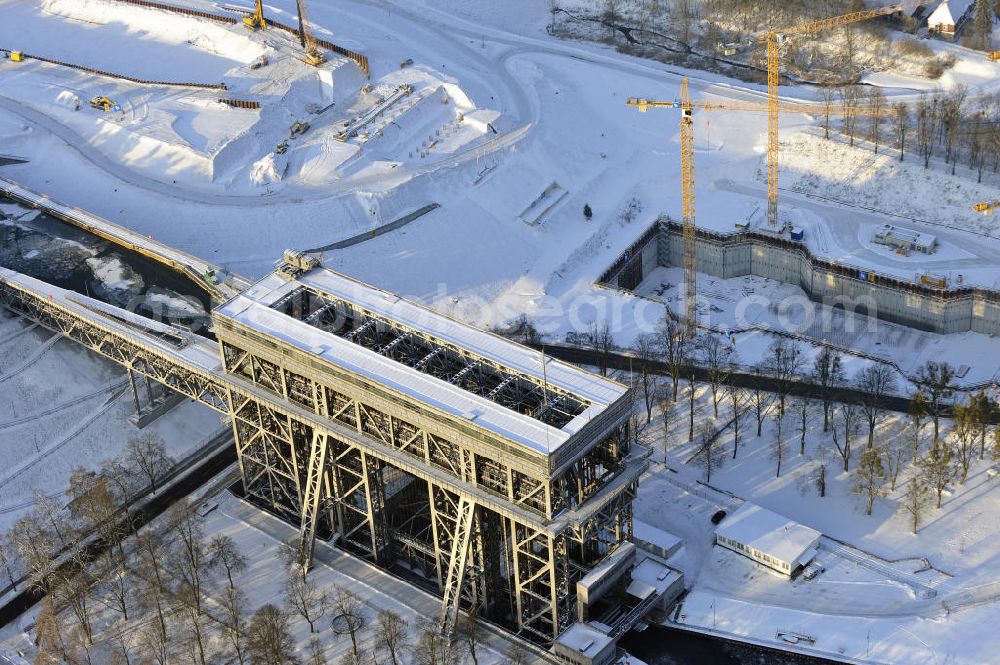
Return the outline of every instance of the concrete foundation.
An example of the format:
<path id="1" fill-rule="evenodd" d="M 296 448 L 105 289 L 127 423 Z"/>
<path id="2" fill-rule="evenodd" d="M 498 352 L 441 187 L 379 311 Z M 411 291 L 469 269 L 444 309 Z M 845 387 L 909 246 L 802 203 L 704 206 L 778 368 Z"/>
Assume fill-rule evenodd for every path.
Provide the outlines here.
<path id="1" fill-rule="evenodd" d="M 941 334 L 960 333 L 969 331 L 992 335 L 1000 334 L 1000 292 L 976 287 L 938 288 L 878 273 L 814 256 L 802 242 L 754 231 L 725 234 L 698 229 L 696 244 L 698 272 L 721 278 L 732 278 L 751 275 L 772 279 L 798 286 L 812 299 L 826 305 Z M 599 284 L 631 291 L 658 266 L 683 266 L 681 224 L 667 218 L 660 218 L 600 277 Z"/>

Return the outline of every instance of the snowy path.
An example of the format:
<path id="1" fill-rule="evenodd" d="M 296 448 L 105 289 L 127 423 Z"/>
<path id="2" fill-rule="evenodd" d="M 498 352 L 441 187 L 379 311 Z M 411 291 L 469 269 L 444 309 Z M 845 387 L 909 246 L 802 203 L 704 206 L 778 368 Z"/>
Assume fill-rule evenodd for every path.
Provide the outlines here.
<path id="1" fill-rule="evenodd" d="M 57 404 L 41 411 L 34 412 L 28 415 L 5 421 L 0 422 L 0 430 L 6 429 L 48 416 L 112 391 L 122 387 L 127 383 L 127 379 L 122 379 L 106 385 L 94 391 Z"/>
<path id="2" fill-rule="evenodd" d="M 0 376 L 0 384 L 21 374 L 33 365 L 50 349 L 63 337 L 61 333 L 56 333 L 29 355 L 22 364 L 12 369 L 6 373 Z"/>

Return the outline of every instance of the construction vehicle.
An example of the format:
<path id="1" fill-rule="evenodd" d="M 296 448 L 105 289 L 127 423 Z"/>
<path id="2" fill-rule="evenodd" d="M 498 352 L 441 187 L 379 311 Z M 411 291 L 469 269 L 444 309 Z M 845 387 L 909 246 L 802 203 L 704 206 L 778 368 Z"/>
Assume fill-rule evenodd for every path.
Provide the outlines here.
<path id="1" fill-rule="evenodd" d="M 256 0 L 256 4 L 254 13 L 243 18 L 243 22 L 245 26 L 256 31 L 266 29 L 266 22 L 263 13 L 262 0 Z"/>
<path id="2" fill-rule="evenodd" d="M 306 27 L 307 17 L 307 9 L 305 0 L 296 0 L 298 14 L 300 43 L 305 50 L 305 54 L 304 61 L 308 64 L 314 66 L 318 66 L 322 64 L 326 61 L 326 56 L 318 46 L 313 36 Z"/>
<path id="3" fill-rule="evenodd" d="M 640 112 L 645 112 L 650 108 L 676 108 L 681 110 L 681 184 L 684 270 L 685 290 L 684 295 L 685 335 L 693 335 L 696 322 L 696 254 L 695 197 L 693 155 L 693 110 L 762 111 L 770 113 L 774 110 L 770 103 L 736 100 L 721 102 L 691 100 L 687 81 L 685 77 L 681 83 L 679 101 L 660 101 L 632 97 L 626 101 L 627 106 L 638 108 Z M 849 112 L 858 115 L 891 115 L 891 108 L 850 107 L 836 105 L 829 108 L 829 113 L 841 115 Z M 827 107 L 814 103 L 780 103 L 776 112 L 807 113 L 827 112 Z"/>
<path id="4" fill-rule="evenodd" d="M 121 111 L 121 107 L 111 99 L 105 96 L 98 96 L 91 99 L 89 103 L 93 108 L 105 111 L 105 112 L 116 111 Z"/>
<path id="5" fill-rule="evenodd" d="M 276 154 L 283 154 L 287 151 L 288 147 L 288 141 L 282 141 L 276 148 Z"/>
<path id="6" fill-rule="evenodd" d="M 991 60 L 1000 60 L 1000 51 L 990 51 L 992 52 L 986 54 L 986 57 L 990 59 Z"/>
<path id="7" fill-rule="evenodd" d="M 768 150 L 767 154 L 768 166 L 768 226 L 777 227 L 778 219 L 778 129 L 780 66 L 780 46 L 782 42 L 778 35 L 784 37 L 817 33 L 830 28 L 851 24 L 929 4 L 929 0 L 911 0 L 884 7 L 870 10 L 855 12 L 807 23 L 781 30 L 769 31 L 759 37 L 766 40 L 767 54 L 768 96 Z"/>
<path id="8" fill-rule="evenodd" d="M 20 62 L 24 60 L 24 55 L 22 51 L 11 51 L 9 54 L 10 60 L 14 62 Z"/>
<path id="9" fill-rule="evenodd" d="M 995 210 L 1000 209 L 1000 201 L 994 201 L 992 202 L 981 202 L 973 205 L 973 210 L 987 215 L 992 214 Z"/>

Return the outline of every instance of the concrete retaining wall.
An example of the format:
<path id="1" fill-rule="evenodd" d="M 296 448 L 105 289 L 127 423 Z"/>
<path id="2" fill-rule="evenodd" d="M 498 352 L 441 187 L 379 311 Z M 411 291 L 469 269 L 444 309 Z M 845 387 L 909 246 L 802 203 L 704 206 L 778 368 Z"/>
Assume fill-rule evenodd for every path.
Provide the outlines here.
<path id="1" fill-rule="evenodd" d="M 876 273 L 814 256 L 803 243 L 755 231 L 724 234 L 699 229 L 696 244 L 698 271 L 725 279 L 750 275 L 773 279 L 801 287 L 808 297 L 824 304 L 870 314 L 880 319 L 942 334 L 972 331 L 992 335 L 1000 334 L 1000 292 L 976 287 L 936 288 L 891 276 Z M 673 220 L 661 217 L 599 279 L 600 283 L 617 288 L 632 289 L 658 266 L 681 266 L 683 246 L 681 225 Z"/>

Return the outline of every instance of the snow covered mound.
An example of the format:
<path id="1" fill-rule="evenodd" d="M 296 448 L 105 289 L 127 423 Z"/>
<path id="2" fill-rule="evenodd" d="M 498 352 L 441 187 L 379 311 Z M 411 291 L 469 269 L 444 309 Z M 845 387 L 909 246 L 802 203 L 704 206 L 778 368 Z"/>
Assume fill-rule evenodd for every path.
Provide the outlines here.
<path id="1" fill-rule="evenodd" d="M 898 161 L 898 150 L 883 148 L 878 155 L 869 147 L 850 146 L 838 139 L 827 140 L 810 133 L 800 133 L 781 143 L 782 186 L 807 194 L 816 195 L 897 215 L 996 237 L 1000 237 L 995 219 L 972 211 L 972 205 L 977 202 L 1000 200 L 1000 187 L 976 182 L 977 173 L 963 164 L 958 165 L 956 176 L 950 175 L 950 169 L 932 159 L 929 170 L 913 155 L 907 154 L 903 162 Z"/>

